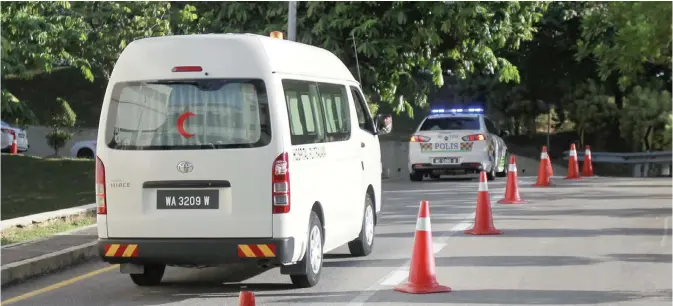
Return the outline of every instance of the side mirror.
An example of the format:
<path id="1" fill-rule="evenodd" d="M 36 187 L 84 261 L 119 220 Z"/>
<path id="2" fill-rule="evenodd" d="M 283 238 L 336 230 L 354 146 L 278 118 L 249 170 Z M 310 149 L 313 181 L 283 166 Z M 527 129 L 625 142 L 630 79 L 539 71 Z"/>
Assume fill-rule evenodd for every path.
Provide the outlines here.
<path id="1" fill-rule="evenodd" d="M 389 114 L 377 114 L 375 118 L 375 123 L 378 131 L 378 135 L 384 135 L 389 134 L 392 130 L 392 116 Z"/>
<path id="2" fill-rule="evenodd" d="M 501 130 L 500 135 L 500 137 L 506 137 L 510 135 L 510 133 L 506 130 Z"/>

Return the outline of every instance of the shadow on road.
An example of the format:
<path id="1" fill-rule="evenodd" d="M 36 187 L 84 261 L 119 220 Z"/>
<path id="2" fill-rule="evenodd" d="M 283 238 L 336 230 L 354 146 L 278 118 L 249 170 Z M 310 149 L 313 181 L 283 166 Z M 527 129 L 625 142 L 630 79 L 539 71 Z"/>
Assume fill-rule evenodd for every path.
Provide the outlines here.
<path id="1" fill-rule="evenodd" d="M 647 217 L 670 216 L 672 212 L 672 208 L 626 208 L 618 209 L 605 207 L 607 209 L 562 209 L 552 210 L 548 209 L 540 210 L 530 210 L 512 207 L 511 209 L 506 209 L 498 210 L 496 214 L 503 215 L 530 216 L 594 216 L 617 217 Z"/>
<path id="2" fill-rule="evenodd" d="M 401 304 L 412 303 L 435 304 L 446 304 L 453 303 L 459 305 L 473 304 L 522 305 L 537 305 L 541 304 L 556 305 L 568 305 L 612 303 L 640 300 L 644 298 L 661 298 L 666 299 L 670 293 L 664 292 L 657 292 L 646 294 L 639 292 L 609 291 L 550 290 L 495 289 L 469 290 L 458 290 L 454 288 L 453 292 L 439 294 L 415 295 L 399 293 L 391 290 L 377 292 L 367 301 L 373 303 Z M 323 295 L 319 293 L 282 294 L 282 295 L 269 294 L 269 296 L 280 297 L 288 297 L 292 296 L 295 298 L 284 298 L 274 301 L 280 303 L 347 303 L 357 296 L 358 292 L 341 292 L 337 293 L 327 293 Z"/>
<path id="3" fill-rule="evenodd" d="M 570 256 L 475 256 L 463 257 L 457 256 L 455 257 L 437 257 L 435 260 L 437 266 L 447 266 L 462 267 L 466 266 L 495 267 L 531 267 L 535 266 L 546 267 L 560 266 L 587 265 L 593 264 L 600 261 L 591 258 Z M 395 267 L 400 266 L 406 263 L 409 259 L 352 259 L 354 260 L 330 261 L 325 261 L 323 266 L 328 267 Z"/>
<path id="4" fill-rule="evenodd" d="M 611 228 L 590 230 L 580 229 L 551 229 L 547 228 L 525 229 L 514 229 L 504 228 L 502 238 L 509 237 L 546 238 L 561 238 L 565 237 L 569 238 L 582 237 L 615 236 L 661 236 L 663 235 L 672 236 L 672 229 L 640 228 Z M 408 232 L 386 233 L 377 233 L 377 237 L 400 238 L 405 238 L 414 237 L 414 230 Z M 433 235 L 440 236 L 449 235 L 453 232 L 447 231 L 433 231 Z M 497 239 L 500 237 L 492 237 L 491 238 Z"/>

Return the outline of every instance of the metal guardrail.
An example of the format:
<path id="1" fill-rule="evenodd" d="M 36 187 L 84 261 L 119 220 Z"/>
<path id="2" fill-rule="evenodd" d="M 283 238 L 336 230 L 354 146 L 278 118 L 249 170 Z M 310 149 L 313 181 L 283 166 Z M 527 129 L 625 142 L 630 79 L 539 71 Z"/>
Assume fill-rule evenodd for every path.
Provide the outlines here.
<path id="1" fill-rule="evenodd" d="M 670 176 L 672 171 L 671 166 L 673 162 L 673 151 L 662 151 L 635 153 L 622 153 L 600 152 L 591 152 L 592 163 L 633 164 L 633 177 L 645 177 L 653 175 L 651 174 L 659 175 Z M 584 161 L 584 151 L 577 150 L 577 158 L 580 162 Z M 568 160 L 569 156 L 569 151 L 564 151 L 564 160 Z"/>
<path id="2" fill-rule="evenodd" d="M 654 152 L 630 153 L 593 152 L 591 152 L 592 162 L 597 163 L 613 163 L 628 164 L 651 163 L 671 163 L 673 160 L 673 151 L 658 151 Z M 579 161 L 584 161 L 584 152 L 578 150 L 577 155 Z M 565 150 L 563 159 L 567 161 L 569 152 Z"/>

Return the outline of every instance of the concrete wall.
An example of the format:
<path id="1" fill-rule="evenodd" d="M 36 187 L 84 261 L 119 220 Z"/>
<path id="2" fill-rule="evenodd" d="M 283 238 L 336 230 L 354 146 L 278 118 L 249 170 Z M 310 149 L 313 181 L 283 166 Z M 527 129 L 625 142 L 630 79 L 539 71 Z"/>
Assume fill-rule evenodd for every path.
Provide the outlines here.
<path id="1" fill-rule="evenodd" d="M 53 155 L 54 153 L 53 149 L 48 146 L 45 136 L 52 130 L 48 127 L 42 126 L 28 126 L 26 130 L 30 147 L 28 151 L 24 153 L 26 155 L 43 157 Z M 75 142 L 85 140 L 95 140 L 97 137 L 97 129 L 87 128 L 81 129 L 73 129 L 74 134 L 72 139 L 66 143 L 66 144 L 59 152 L 59 156 L 68 157 L 70 156 L 70 150 Z"/>

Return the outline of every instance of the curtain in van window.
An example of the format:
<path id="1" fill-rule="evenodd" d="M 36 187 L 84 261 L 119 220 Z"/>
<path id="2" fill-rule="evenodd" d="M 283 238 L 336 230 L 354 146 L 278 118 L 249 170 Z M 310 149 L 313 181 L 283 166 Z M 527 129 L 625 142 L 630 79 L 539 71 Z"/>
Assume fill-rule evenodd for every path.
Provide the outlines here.
<path id="1" fill-rule="evenodd" d="M 196 141 L 199 144 L 216 143 L 223 144 L 221 138 L 236 140 L 254 140 L 259 138 L 259 107 L 256 95 L 252 86 L 247 84 L 229 84 L 216 91 L 203 91 L 194 86 L 186 85 L 175 85 L 169 101 L 172 122 L 176 122 L 179 116 L 187 112 L 191 112 L 197 115 L 185 121 L 185 130 L 191 133 L 196 133 L 195 138 L 186 138 L 181 136 L 175 128 L 171 129 L 173 133 L 167 133 L 168 138 L 165 142 L 170 145 L 185 145 L 192 144 Z"/>

